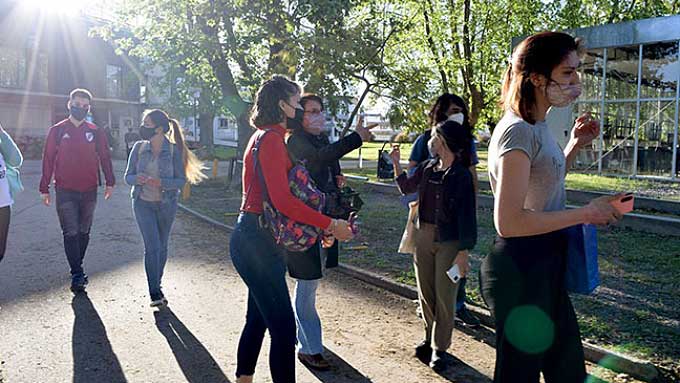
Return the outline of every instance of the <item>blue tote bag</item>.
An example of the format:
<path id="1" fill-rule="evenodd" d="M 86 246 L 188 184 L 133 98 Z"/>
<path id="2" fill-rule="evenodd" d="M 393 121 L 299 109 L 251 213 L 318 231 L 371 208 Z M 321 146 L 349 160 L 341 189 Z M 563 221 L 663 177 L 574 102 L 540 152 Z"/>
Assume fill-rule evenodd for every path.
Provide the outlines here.
<path id="1" fill-rule="evenodd" d="M 567 228 L 568 240 L 568 249 L 565 282 L 566 288 L 570 292 L 587 295 L 591 293 L 600 284 L 598 262 L 597 239 L 597 231 L 596 226 L 588 224 L 582 224 Z"/>

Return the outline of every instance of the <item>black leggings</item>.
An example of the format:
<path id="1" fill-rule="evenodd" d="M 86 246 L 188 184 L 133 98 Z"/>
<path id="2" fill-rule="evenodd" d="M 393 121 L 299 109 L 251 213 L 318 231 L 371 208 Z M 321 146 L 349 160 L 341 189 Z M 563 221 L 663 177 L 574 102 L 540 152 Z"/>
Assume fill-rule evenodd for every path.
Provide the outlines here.
<path id="1" fill-rule="evenodd" d="M 576 383 L 584 382 L 586 375 L 584 357 L 578 325 L 574 310 L 564 285 L 564 278 L 566 263 L 566 236 L 562 231 L 537 236 L 513 238 L 497 238 L 491 254 L 484 259 L 480 272 L 480 282 L 483 297 L 495 318 L 496 334 L 496 358 L 494 383 L 538 383 L 542 372 L 547 383 L 561 382 Z"/>
<path id="2" fill-rule="evenodd" d="M 7 207 L 0 208 L 0 262 L 4 257 L 4 253 L 5 255 L 7 241 L 8 233 L 10 222 L 11 210 L 10 206 L 5 206 Z"/>

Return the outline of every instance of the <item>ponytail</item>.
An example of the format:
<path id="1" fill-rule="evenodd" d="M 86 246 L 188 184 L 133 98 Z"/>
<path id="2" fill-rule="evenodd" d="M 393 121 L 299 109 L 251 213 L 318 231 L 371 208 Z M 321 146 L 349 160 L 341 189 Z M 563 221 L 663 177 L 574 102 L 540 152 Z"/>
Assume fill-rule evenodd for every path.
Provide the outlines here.
<path id="1" fill-rule="evenodd" d="M 191 184 L 196 184 L 208 177 L 202 172 L 205 168 L 203 164 L 194 153 L 190 151 L 186 144 L 182 130 L 178 121 L 174 119 L 170 119 L 169 121 L 172 132 L 172 140 L 174 143 L 181 151 L 184 168 L 187 181 Z"/>

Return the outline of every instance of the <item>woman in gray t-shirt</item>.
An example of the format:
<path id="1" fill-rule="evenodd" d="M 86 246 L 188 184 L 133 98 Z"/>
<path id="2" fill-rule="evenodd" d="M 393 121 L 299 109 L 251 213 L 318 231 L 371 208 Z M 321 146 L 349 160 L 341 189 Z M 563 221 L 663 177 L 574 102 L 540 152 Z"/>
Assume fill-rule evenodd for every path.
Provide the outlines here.
<path id="1" fill-rule="evenodd" d="M 564 33 L 546 32 L 528 37 L 515 48 L 510 66 L 505 75 L 501 99 L 505 114 L 494 130 L 489 147 L 489 173 L 495 201 L 494 222 L 498 235 L 491 254 L 485 258 L 481 270 L 482 294 L 495 317 L 497 354 L 494 382 L 538 382 L 542 371 L 546 382 L 583 382 L 586 376 L 583 351 L 576 317 L 564 284 L 567 239 L 561 229 L 582 223 L 607 224 L 620 219 L 620 215 L 610 204 L 612 197 L 597 198 L 582 208 L 565 210 L 565 175 L 580 148 L 590 143 L 599 133 L 599 123 L 586 114 L 577 119 L 568 144 L 564 150 L 558 145 L 545 123 L 545 116 L 552 106 L 564 107 L 573 102 L 581 92 L 577 68 L 579 64 L 579 41 Z"/>

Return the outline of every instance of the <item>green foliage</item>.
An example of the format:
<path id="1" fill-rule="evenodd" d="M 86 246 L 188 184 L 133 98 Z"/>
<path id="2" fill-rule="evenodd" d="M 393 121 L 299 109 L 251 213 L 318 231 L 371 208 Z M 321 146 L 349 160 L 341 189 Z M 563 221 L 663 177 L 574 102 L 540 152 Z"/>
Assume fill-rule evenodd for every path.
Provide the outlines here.
<path id="1" fill-rule="evenodd" d="M 508 65 L 512 39 L 544 30 L 559 30 L 675 14 L 680 10 L 678 1 L 660 0 L 641 2 L 633 0 L 607 0 L 603 1 L 585 0 L 549 1 L 533 0 L 412 0 L 393 2 L 393 6 L 405 15 L 413 15 L 413 21 L 410 28 L 401 30 L 390 42 L 386 51 L 386 74 L 388 79 L 382 93 L 392 100 L 389 116 L 396 126 L 413 131 L 421 131 L 427 128 L 425 113 L 439 94 L 452 91 L 466 99 L 476 126 L 481 128 L 483 123 L 498 121 L 501 112 L 497 105 L 500 93 L 501 78 Z"/>

